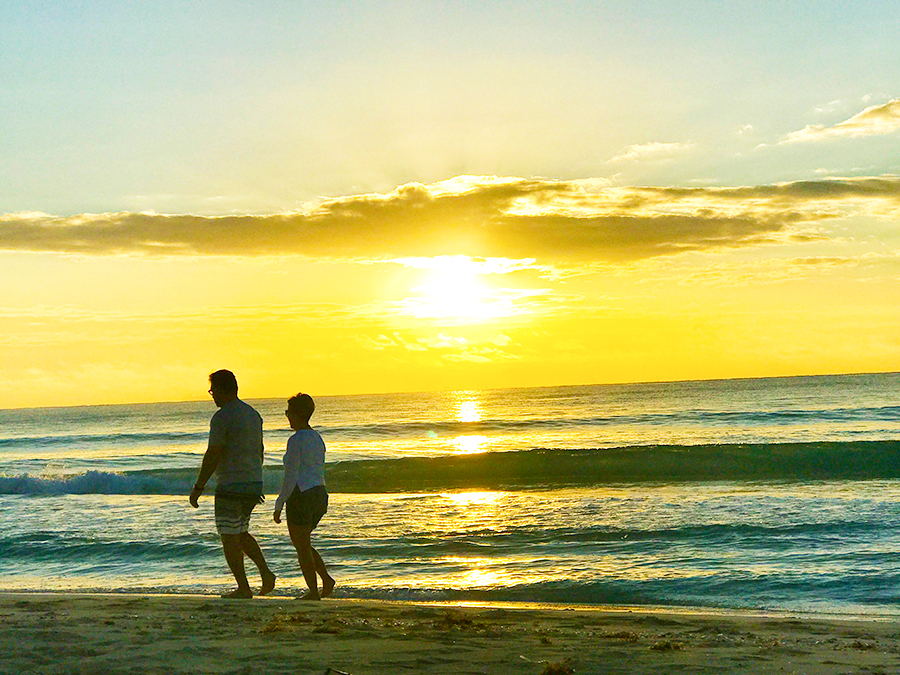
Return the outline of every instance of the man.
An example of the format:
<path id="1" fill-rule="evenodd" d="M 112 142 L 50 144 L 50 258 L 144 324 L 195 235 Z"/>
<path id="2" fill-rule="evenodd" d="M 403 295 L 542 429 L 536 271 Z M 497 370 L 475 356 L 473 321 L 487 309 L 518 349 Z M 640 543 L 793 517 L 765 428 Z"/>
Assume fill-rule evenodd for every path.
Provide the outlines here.
<path id="1" fill-rule="evenodd" d="M 238 386 L 234 374 L 227 370 L 219 370 L 209 375 L 210 393 L 219 410 L 212 416 L 208 448 L 203 459 L 197 481 L 190 494 L 189 501 L 194 508 L 199 507 L 198 500 L 213 472 L 218 476 L 215 494 L 215 518 L 226 561 L 237 583 L 237 589 L 222 596 L 228 598 L 251 598 L 253 594 L 249 586 L 244 565 L 244 554 L 256 564 L 263 582 L 258 595 L 265 595 L 273 590 L 276 578 L 269 568 L 257 542 L 248 530 L 251 513 L 255 505 L 263 501 L 262 466 L 263 462 L 262 419 L 256 410 L 238 398 Z"/>

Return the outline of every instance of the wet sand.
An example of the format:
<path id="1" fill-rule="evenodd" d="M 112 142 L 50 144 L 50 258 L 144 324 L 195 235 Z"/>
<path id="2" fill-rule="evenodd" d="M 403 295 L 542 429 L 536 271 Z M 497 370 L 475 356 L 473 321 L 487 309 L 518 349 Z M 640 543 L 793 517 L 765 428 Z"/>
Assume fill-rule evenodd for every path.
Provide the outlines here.
<path id="1" fill-rule="evenodd" d="M 694 610 L 496 606 L 476 607 L 331 599 L 317 603 L 278 598 L 256 598 L 244 601 L 202 596 L 47 594 L 1 593 L 0 598 L 0 673 L 107 673 L 227 673 L 233 675 L 325 673 L 359 675 L 392 675 L 398 673 L 563 675 L 569 673 L 717 673 L 785 673 L 824 674 L 900 672 L 900 619 L 857 619 Z"/>

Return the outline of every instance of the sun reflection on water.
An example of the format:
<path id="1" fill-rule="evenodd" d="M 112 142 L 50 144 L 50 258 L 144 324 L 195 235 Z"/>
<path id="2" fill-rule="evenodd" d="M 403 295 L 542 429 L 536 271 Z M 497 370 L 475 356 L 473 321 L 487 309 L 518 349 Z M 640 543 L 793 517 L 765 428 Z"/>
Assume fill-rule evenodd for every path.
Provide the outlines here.
<path id="1" fill-rule="evenodd" d="M 468 423 L 481 422 L 482 414 L 478 392 L 464 391 L 453 393 L 453 404 L 456 409 L 456 418 L 458 422 Z M 474 454 L 486 451 L 484 447 L 489 439 L 483 435 L 466 434 L 457 436 L 450 441 L 457 454 Z"/>
<path id="2" fill-rule="evenodd" d="M 470 492 L 448 493 L 441 493 L 441 497 L 451 500 L 457 504 L 462 505 L 481 505 L 492 504 L 498 501 L 503 497 L 504 493 L 497 491 L 472 491 Z"/>
<path id="3" fill-rule="evenodd" d="M 464 436 L 458 436 L 451 440 L 457 454 L 474 454 L 485 451 L 483 446 L 488 442 L 487 436 L 477 435 L 468 435 Z"/>
<path id="4" fill-rule="evenodd" d="M 457 420 L 461 422 L 477 422 L 482 420 L 479 401 L 472 399 L 466 399 L 458 402 Z"/>

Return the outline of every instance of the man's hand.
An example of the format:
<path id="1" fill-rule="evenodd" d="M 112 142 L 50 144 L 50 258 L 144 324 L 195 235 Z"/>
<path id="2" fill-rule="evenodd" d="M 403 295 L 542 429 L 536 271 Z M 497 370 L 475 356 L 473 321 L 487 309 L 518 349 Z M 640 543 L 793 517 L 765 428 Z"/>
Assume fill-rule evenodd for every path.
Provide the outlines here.
<path id="1" fill-rule="evenodd" d="M 202 495 L 204 488 L 195 485 L 192 490 L 189 496 L 189 502 L 193 508 L 198 508 L 199 506 L 198 500 L 200 495 Z"/>
<path id="2" fill-rule="evenodd" d="M 278 509 L 274 511 L 273 515 L 273 519 L 276 524 L 280 524 L 281 522 L 281 509 Z"/>
<path id="3" fill-rule="evenodd" d="M 204 455 L 199 474 L 188 499 L 193 508 L 199 508 L 198 499 L 205 489 L 207 482 L 214 473 L 220 461 L 225 448 L 224 446 L 216 445 L 209 445 Z"/>

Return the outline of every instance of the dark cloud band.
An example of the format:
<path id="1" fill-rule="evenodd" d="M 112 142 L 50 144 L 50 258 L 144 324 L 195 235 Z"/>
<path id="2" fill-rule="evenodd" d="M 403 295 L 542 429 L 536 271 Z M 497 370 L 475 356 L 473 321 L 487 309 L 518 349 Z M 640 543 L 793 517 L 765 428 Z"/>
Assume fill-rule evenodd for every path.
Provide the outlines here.
<path id="1" fill-rule="evenodd" d="M 825 219 L 861 212 L 895 212 L 900 206 L 900 178 L 880 177 L 730 188 L 600 188 L 586 182 L 518 179 L 466 178 L 430 185 L 410 184 L 384 195 L 364 195 L 328 200 L 304 212 L 216 217 L 141 213 L 113 213 L 58 217 L 41 214 L 10 214 L 0 217 L 0 249 L 104 255 L 126 253 L 162 255 L 294 255 L 337 258 L 373 258 L 462 254 L 472 256 L 604 261 L 633 260 L 687 251 L 809 239 L 812 226 Z"/>

